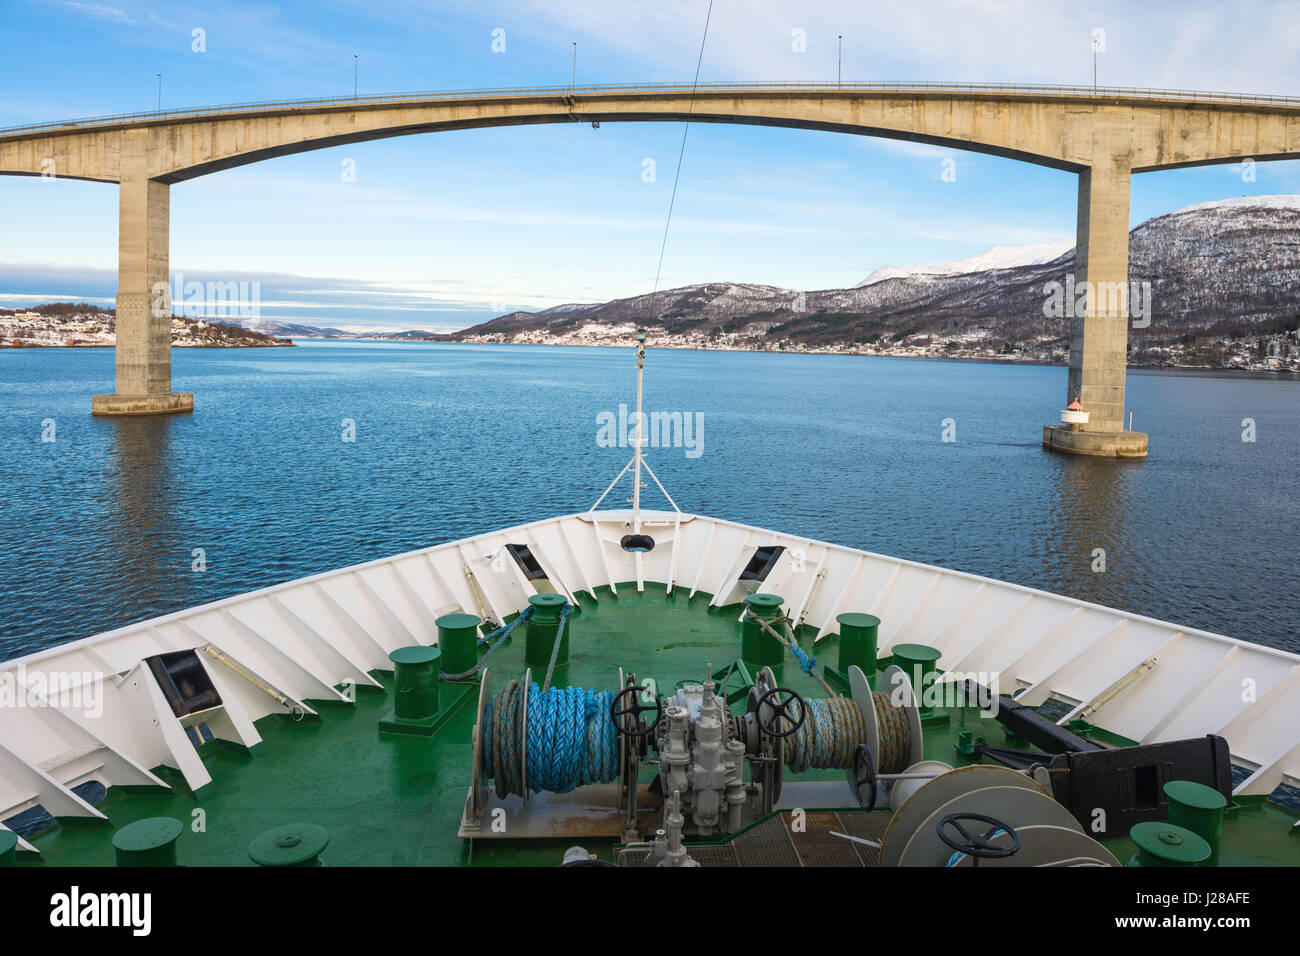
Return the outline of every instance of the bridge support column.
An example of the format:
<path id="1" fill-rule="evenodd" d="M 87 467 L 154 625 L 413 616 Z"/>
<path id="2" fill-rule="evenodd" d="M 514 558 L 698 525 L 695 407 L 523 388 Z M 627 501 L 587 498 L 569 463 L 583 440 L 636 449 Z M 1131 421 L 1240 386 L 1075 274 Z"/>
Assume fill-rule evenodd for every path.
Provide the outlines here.
<path id="1" fill-rule="evenodd" d="M 1127 352 L 1130 167 L 1127 163 L 1108 158 L 1079 174 L 1075 283 L 1074 294 L 1064 296 L 1071 324 L 1068 384 L 1065 405 L 1077 399 L 1089 414 L 1089 421 L 1077 429 L 1062 425 L 1044 426 L 1043 446 L 1067 453 L 1113 457 L 1146 457 L 1149 436 L 1124 429 Z"/>
<path id="2" fill-rule="evenodd" d="M 98 415 L 138 415 L 193 411 L 193 394 L 171 392 L 171 301 L 169 286 L 169 185 L 143 177 L 123 177 L 119 186 L 119 272 L 116 302 L 115 393 L 93 395 L 92 413 Z"/>

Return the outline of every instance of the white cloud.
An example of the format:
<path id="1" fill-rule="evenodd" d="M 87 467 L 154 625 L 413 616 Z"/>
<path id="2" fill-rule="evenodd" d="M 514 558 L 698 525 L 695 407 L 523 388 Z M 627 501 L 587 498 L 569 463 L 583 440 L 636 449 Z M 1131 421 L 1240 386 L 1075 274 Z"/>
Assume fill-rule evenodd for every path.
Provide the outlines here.
<path id="1" fill-rule="evenodd" d="M 65 6 L 85 15 L 94 18 L 119 23 L 129 24 L 134 22 L 126 12 L 120 9 L 101 4 L 78 2 L 66 2 Z"/>

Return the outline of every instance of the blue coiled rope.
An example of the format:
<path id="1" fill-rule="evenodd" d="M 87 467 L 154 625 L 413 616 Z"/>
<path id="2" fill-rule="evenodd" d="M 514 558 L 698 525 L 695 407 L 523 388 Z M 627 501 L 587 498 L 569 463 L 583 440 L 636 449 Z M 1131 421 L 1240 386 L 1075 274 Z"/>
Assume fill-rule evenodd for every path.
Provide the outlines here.
<path id="1" fill-rule="evenodd" d="M 528 720 L 526 747 L 528 788 L 534 792 L 566 793 L 586 784 L 612 782 L 618 775 L 618 734 L 609 714 L 615 692 L 571 687 L 542 691 L 535 682 L 527 690 Z M 523 794 L 523 764 L 520 746 L 523 701 L 522 684 L 513 680 L 484 704 L 483 723 L 480 732 L 482 767 L 488 776 L 494 778 L 499 795 Z"/>
<path id="2" fill-rule="evenodd" d="M 570 687 L 542 692 L 535 683 L 529 688 L 528 707 L 528 781 L 530 790 L 563 793 L 587 784 L 609 782 L 616 778 L 618 757 L 617 732 L 609 714 L 614 692 Z"/>

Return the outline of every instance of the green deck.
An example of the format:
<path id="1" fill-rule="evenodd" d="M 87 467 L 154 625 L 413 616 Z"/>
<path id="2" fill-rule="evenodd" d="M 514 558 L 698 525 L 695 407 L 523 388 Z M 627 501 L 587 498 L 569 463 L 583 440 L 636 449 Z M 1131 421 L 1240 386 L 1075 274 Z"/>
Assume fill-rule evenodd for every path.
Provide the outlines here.
<path id="1" fill-rule="evenodd" d="M 185 865 L 250 866 L 247 844 L 264 831 L 286 823 L 307 822 L 325 827 L 331 840 L 322 858 L 330 865 L 557 865 L 565 848 L 577 842 L 609 859 L 612 840 L 514 841 L 498 839 L 471 844 L 456 837 L 471 773 L 471 733 L 478 687 L 442 684 L 441 703 L 445 718 L 432 737 L 379 735 L 377 722 L 392 708 L 391 695 L 361 690 L 355 707 L 320 704 L 321 719 L 265 718 L 257 723 L 264 744 L 252 755 L 215 741 L 199 749 L 214 782 L 196 798 L 174 770 L 159 769 L 174 790 L 111 788 L 99 807 L 111 824 L 67 821 L 27 839 L 41 851 L 41 858 L 20 859 L 19 865 L 110 866 L 114 861 L 111 833 L 131 822 L 151 816 L 173 816 L 187 825 L 177 844 L 177 858 Z M 638 596 L 634 584 L 620 586 L 617 598 L 602 588 L 598 603 L 583 595 L 582 612 L 571 619 L 572 664 L 567 682 L 586 687 L 614 690 L 620 666 L 655 679 L 664 693 L 680 682 L 702 680 L 708 663 L 717 671 L 740 656 L 739 606 L 710 610 L 708 595 L 665 597 L 662 586 L 650 585 Z M 1229 810 L 1223 833 L 1223 863 L 1300 865 L 1300 836 L 1288 835 L 1296 816 L 1275 805 L 1258 802 Z M 995 744 L 1004 743 L 1001 726 L 970 711 L 951 711 L 948 727 L 926 728 L 926 757 L 964 764 L 955 748 L 957 732 L 965 728 Z M 494 687 L 523 674 L 524 633 L 520 630 L 491 660 Z M 823 689 L 789 662 L 781 682 L 811 697 L 826 696 Z M 814 654 L 824 663 L 835 664 L 834 637 L 819 644 Z M 1135 852 L 1127 838 L 1106 844 L 1122 862 Z M 843 780 L 842 770 L 801 775 Z M 852 802 L 846 785 L 840 809 Z M 391 674 L 375 674 L 389 688 Z"/>

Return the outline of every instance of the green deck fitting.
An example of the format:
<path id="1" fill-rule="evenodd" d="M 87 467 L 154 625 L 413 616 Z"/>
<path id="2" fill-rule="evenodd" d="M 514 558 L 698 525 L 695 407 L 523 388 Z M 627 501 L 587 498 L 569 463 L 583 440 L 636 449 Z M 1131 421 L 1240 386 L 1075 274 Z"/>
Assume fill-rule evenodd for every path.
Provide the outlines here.
<path id="1" fill-rule="evenodd" d="M 439 648 L 420 645 L 414 645 L 396 649 L 388 655 L 394 666 L 394 707 L 377 722 L 380 733 L 432 736 L 439 721 L 439 662 L 441 655 Z"/>
<path id="2" fill-rule="evenodd" d="M 836 620 L 839 625 L 838 664 L 837 670 L 839 675 L 846 675 L 850 666 L 858 666 L 867 678 L 870 687 L 875 691 L 876 683 L 878 629 L 881 623 L 881 619 L 871 614 L 856 612 L 847 612 L 837 615 Z"/>
<path id="3" fill-rule="evenodd" d="M 935 682 L 929 679 L 929 675 L 936 673 L 941 653 L 938 649 L 926 645 L 905 643 L 893 645 L 893 664 L 899 667 L 909 679 L 916 697 L 922 727 L 926 729 L 947 725 L 948 716 L 945 710 L 926 705 L 925 701 L 934 693 Z"/>
<path id="4" fill-rule="evenodd" d="M 322 827 L 309 823 L 291 823 L 265 831 L 248 844 L 248 857 L 261 867 L 303 867 L 324 866 L 320 856 L 329 843 L 328 832 Z"/>
<path id="5" fill-rule="evenodd" d="M 477 664 L 479 628 L 482 622 L 478 615 L 457 613 L 439 616 L 434 623 L 438 634 L 438 647 L 442 654 L 439 665 L 442 674 L 460 674 L 470 670 Z"/>
<path id="6" fill-rule="evenodd" d="M 971 730 L 958 731 L 954 745 L 957 752 L 971 762 L 977 763 L 982 762 L 982 754 L 977 751 L 976 747 L 988 743 L 983 736 L 975 736 Z"/>
<path id="7" fill-rule="evenodd" d="M 557 866 L 567 848 L 577 842 L 608 860 L 615 840 L 571 838 L 469 842 L 455 838 L 469 783 L 477 685 L 442 683 L 439 722 L 431 736 L 377 735 L 376 723 L 391 706 L 388 696 L 359 693 L 354 706 L 324 710 L 319 719 L 263 718 L 255 723 L 266 747 L 258 758 L 209 745 L 197 751 L 214 782 L 200 801 L 190 794 L 177 774 L 151 767 L 175 789 L 110 787 L 97 808 L 110 820 L 110 828 L 59 826 L 25 837 L 41 855 L 19 853 L 17 866 L 113 866 L 112 830 L 145 818 L 167 815 L 186 824 L 175 844 L 178 859 L 186 866 L 254 866 L 247 851 L 257 835 L 291 821 L 308 821 L 327 830 L 329 866 Z M 739 605 L 711 609 L 709 593 L 665 595 L 663 586 L 649 584 L 638 594 L 635 582 L 619 582 L 617 598 L 606 587 L 582 602 L 582 641 L 571 662 L 573 685 L 614 691 L 620 667 L 669 689 L 682 680 L 702 681 L 708 664 L 717 673 L 736 657 L 741 631 Z M 1223 821 L 1222 862 L 1300 865 L 1300 836 L 1287 839 L 1297 815 L 1272 804 L 1241 798 L 1234 818 Z M 959 715 L 968 730 L 991 737 L 1000 724 L 966 708 L 953 713 L 952 729 L 926 730 L 923 756 L 961 766 L 969 762 L 955 748 Z M 501 647 L 489 661 L 493 688 L 524 676 L 523 641 Z M 826 690 L 792 665 L 784 682 L 801 695 L 821 699 Z M 1104 842 L 1121 861 L 1137 851 L 1126 834 Z M 844 781 L 842 769 L 799 774 L 798 780 Z M 207 822 L 207 832 L 196 832 L 190 824 L 201 807 Z M 390 694 L 394 676 L 375 670 L 376 678 Z M 654 767 L 645 767 L 642 782 L 652 779 Z M 743 713 L 744 700 L 737 700 L 732 713 Z M 846 786 L 841 806 L 852 806 Z"/>
<path id="8" fill-rule="evenodd" d="M 1069 721 L 1066 728 L 1071 732 L 1079 736 L 1087 738 L 1091 738 L 1096 729 L 1086 719 L 1078 718 L 1074 718 Z"/>
<path id="9" fill-rule="evenodd" d="M 756 673 L 766 667 L 770 667 L 777 680 L 784 680 L 783 666 L 788 652 L 783 644 L 769 634 L 755 621 L 748 620 L 748 615 L 741 626 L 740 657 Z M 770 621 L 781 613 L 782 598 L 775 594 L 750 594 L 745 600 L 745 606 L 764 621 Z"/>
<path id="10" fill-rule="evenodd" d="M 567 681 L 574 616 L 570 615 L 560 636 L 558 653 L 555 648 L 562 610 L 568 600 L 562 595 L 554 593 L 533 594 L 528 600 L 533 612 L 525 625 L 525 659 L 534 672 L 535 680 L 541 685 L 554 652 L 556 661 L 552 684 L 563 687 Z"/>
<path id="11" fill-rule="evenodd" d="M 176 842 L 185 828 L 179 820 L 169 817 L 150 817 L 127 825 L 113 835 L 112 842 L 115 852 L 116 864 L 121 867 L 168 867 L 177 865 Z"/>
<path id="12" fill-rule="evenodd" d="M 720 694 L 722 686 L 726 685 L 726 702 L 730 705 L 746 700 L 749 692 L 754 685 L 754 678 L 743 660 L 737 659 L 714 674 L 714 681 L 718 684 Z"/>
<path id="13" fill-rule="evenodd" d="M 1186 828 L 1204 839 L 1211 849 L 1210 856 L 1203 865 L 1212 867 L 1219 865 L 1219 849 L 1225 809 L 1229 802 L 1220 792 L 1210 787 L 1192 781 L 1176 780 L 1165 783 L 1163 790 L 1168 800 L 1168 819 L 1170 823 Z"/>
<path id="14" fill-rule="evenodd" d="M 1206 841 L 1191 831 L 1164 821 L 1150 821 L 1134 825 L 1130 831 L 1130 838 L 1138 849 L 1137 854 L 1128 861 L 1127 866 L 1144 867 L 1186 867 L 1202 865 L 1210 857 L 1211 849 Z"/>

